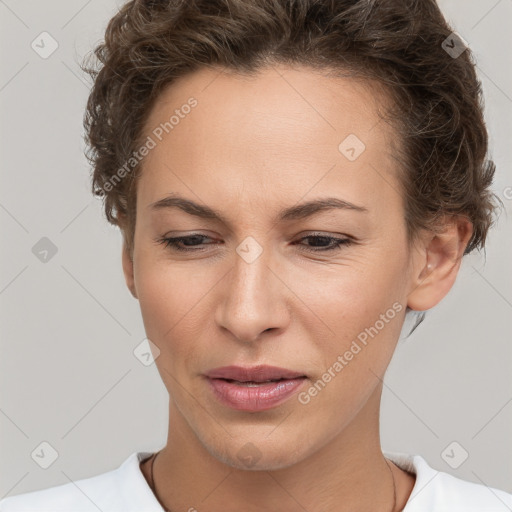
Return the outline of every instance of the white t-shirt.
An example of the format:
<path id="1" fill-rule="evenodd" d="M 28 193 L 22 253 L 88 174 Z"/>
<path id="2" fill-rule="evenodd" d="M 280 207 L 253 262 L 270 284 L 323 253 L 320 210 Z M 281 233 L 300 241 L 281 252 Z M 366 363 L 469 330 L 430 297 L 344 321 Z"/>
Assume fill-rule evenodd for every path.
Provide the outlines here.
<path id="1" fill-rule="evenodd" d="M 162 512 L 162 508 L 155 497 L 140 469 L 139 463 L 153 454 L 149 452 L 134 452 L 117 469 L 91 477 L 49 488 L 8 497 L 0 501 L 0 512 Z M 403 512 L 512 512 L 512 495 L 504 491 L 459 479 L 447 473 L 438 471 L 429 466 L 422 456 L 391 452 L 383 452 L 385 456 L 403 469 L 416 475 L 416 482 Z M 200 511 L 201 503 L 190 505 Z"/>

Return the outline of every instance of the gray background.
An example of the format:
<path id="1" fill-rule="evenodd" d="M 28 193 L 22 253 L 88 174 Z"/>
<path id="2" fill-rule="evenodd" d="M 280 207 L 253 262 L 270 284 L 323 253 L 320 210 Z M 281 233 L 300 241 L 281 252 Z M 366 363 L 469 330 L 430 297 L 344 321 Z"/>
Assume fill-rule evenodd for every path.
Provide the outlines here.
<path id="1" fill-rule="evenodd" d="M 121 234 L 104 220 L 100 203 L 89 191 L 89 170 L 83 154 L 82 117 L 89 86 L 77 64 L 101 36 L 118 3 L 108 0 L 28 1 L 0 0 L 1 74 L 0 78 L 1 156 L 0 220 L 2 233 L 0 284 L 1 317 L 0 400 L 0 498 L 91 476 L 116 468 L 131 452 L 158 449 L 165 443 L 167 428 L 167 393 L 154 366 L 144 366 L 132 353 L 145 337 L 138 302 L 129 294 L 121 272 Z M 498 167 L 494 188 L 507 206 L 498 225 L 490 234 L 486 253 L 465 258 L 456 286 L 408 340 L 401 342 L 386 376 L 383 398 L 382 431 L 383 450 L 422 454 L 432 466 L 462 478 L 512 492 L 512 392 L 511 365 L 512 274 L 509 269 L 512 253 L 512 174 L 511 170 L 512 68 L 510 64 L 512 0 L 442 0 L 440 4 L 448 19 L 475 52 L 484 89 L 492 155 Z M 43 59 L 30 46 L 42 31 L 48 31 L 60 46 L 49 58 Z M 48 469 L 42 469 L 30 456 L 46 440 L 60 455 Z M 57 247 L 57 253 L 44 264 L 31 250 L 45 236 Z M 448 465 L 442 455 L 452 442 L 458 442 L 451 456 L 459 461 L 465 449 L 470 456 L 456 470 Z"/>

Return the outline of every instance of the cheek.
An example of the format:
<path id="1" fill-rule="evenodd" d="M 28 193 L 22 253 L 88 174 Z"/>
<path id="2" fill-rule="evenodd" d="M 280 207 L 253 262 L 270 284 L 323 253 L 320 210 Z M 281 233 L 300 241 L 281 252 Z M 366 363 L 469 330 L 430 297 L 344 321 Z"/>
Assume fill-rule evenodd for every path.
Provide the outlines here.
<path id="1" fill-rule="evenodd" d="M 405 260 L 400 254 L 385 254 L 375 249 L 372 253 L 326 270 L 321 268 L 316 272 L 309 275 L 307 279 L 299 275 L 295 276 L 294 285 L 297 294 L 311 310 L 317 314 L 335 333 L 331 333 L 339 339 L 351 335 L 373 323 L 395 303 L 403 301 L 405 286 Z"/>
<path id="2" fill-rule="evenodd" d="M 385 251 L 374 251 L 372 255 L 338 268 L 332 272 L 319 274 L 307 280 L 297 280 L 301 287 L 296 293 L 316 315 L 305 318 L 301 328 L 309 332 L 309 350 L 314 351 L 316 361 L 321 362 L 318 369 L 321 374 L 330 368 L 337 376 L 329 386 L 336 394 L 325 393 L 324 398 L 337 396 L 354 397 L 377 380 L 374 374 L 381 375 L 389 363 L 400 333 L 405 312 L 404 295 L 405 257 L 400 253 L 384 255 Z M 320 326 L 318 330 L 313 331 L 313 325 Z M 341 355 L 342 361 L 337 360 Z"/>
<path id="3" fill-rule="evenodd" d="M 204 273 L 188 271 L 178 264 L 174 264 L 163 258 L 157 258 L 149 253 L 140 255 L 136 261 L 134 270 L 135 280 L 140 308 L 147 337 L 159 347 L 162 357 L 156 364 L 173 365 L 176 372 L 179 362 L 193 357 L 194 352 L 198 350 L 197 342 L 205 337 L 204 307 L 207 307 L 208 294 L 216 280 Z"/>
<path id="4" fill-rule="evenodd" d="M 187 297 L 193 290 L 193 286 L 188 286 L 183 274 L 175 271 L 169 264 L 162 263 L 142 254 L 135 261 L 134 271 L 135 281 L 141 312 L 148 337 L 158 345 L 165 344 L 165 339 L 171 336 L 179 319 L 185 315 L 189 301 Z"/>

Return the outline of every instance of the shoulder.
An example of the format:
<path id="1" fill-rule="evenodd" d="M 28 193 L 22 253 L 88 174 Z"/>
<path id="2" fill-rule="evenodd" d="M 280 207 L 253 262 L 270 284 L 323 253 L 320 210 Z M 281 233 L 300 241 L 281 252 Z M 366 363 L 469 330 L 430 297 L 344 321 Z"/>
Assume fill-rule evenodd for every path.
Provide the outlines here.
<path id="1" fill-rule="evenodd" d="M 148 452 L 135 452 L 130 455 L 118 468 L 95 476 L 49 488 L 8 497 L 0 501 L 0 512 L 96 512 L 100 510 L 105 512 L 152 511 L 160 512 L 161 508 L 155 508 L 156 500 L 153 494 L 140 470 L 139 462 L 151 454 Z"/>
<path id="2" fill-rule="evenodd" d="M 416 482 L 403 512 L 423 512 L 427 510 L 434 512 L 490 512 L 512 512 L 512 494 L 483 484 L 463 480 L 445 472 L 436 470 L 429 465 L 424 458 L 419 455 L 413 455 L 385 452 L 385 456 L 403 469 L 416 475 Z"/>

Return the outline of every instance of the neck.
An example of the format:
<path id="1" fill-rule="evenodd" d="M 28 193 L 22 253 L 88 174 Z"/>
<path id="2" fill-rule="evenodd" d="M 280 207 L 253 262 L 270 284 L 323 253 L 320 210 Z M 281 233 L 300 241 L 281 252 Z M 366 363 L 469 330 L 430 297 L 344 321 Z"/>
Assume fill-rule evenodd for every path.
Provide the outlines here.
<path id="1" fill-rule="evenodd" d="M 264 510 L 275 512 L 294 512 L 301 509 L 310 512 L 358 512 L 403 510 L 414 484 L 414 478 L 386 460 L 382 454 L 379 438 L 379 425 L 380 389 L 378 389 L 352 421 L 340 433 L 311 455 L 287 467 L 269 470 L 236 469 L 208 452 L 171 401 L 170 406 L 170 427 L 167 445 L 160 451 L 153 469 L 156 483 L 156 492 L 161 503 L 170 511 L 185 510 L 222 511 L 229 512 L 242 510 L 250 512 Z"/>

